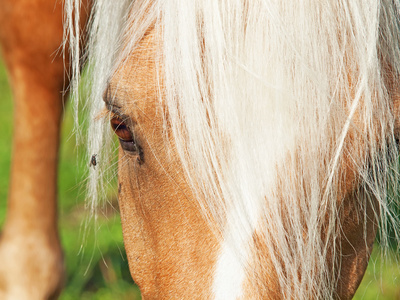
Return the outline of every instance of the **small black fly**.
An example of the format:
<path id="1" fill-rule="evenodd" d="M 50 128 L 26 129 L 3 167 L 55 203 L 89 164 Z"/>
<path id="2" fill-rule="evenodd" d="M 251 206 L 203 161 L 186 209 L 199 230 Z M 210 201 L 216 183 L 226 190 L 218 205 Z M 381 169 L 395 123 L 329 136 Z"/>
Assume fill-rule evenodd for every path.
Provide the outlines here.
<path id="1" fill-rule="evenodd" d="M 93 154 L 90 161 L 90 168 L 92 165 L 94 169 L 97 164 L 97 158 L 96 160 L 97 154 Z"/>

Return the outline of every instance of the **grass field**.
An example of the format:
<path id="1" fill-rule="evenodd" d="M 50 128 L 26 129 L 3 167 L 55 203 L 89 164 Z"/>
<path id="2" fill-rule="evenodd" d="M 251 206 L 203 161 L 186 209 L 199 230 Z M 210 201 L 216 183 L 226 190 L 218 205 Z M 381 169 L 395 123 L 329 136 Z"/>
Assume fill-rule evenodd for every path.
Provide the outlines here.
<path id="1" fill-rule="evenodd" d="M 67 107 L 62 130 L 62 139 L 59 170 L 59 210 L 60 220 L 59 225 L 67 269 L 66 284 L 60 299 L 140 299 L 140 293 L 130 277 L 122 239 L 121 228 L 116 197 L 111 188 L 109 200 L 105 210 L 99 214 L 99 221 L 96 227 L 92 226 L 85 230 L 85 223 L 88 218 L 87 212 L 84 207 L 84 186 L 81 182 L 84 171 L 88 164 L 79 165 L 80 158 L 77 153 L 84 153 L 75 146 L 75 138 L 72 134 L 73 123 L 70 109 Z M 394 254 L 388 257 L 388 263 L 383 267 L 380 262 L 378 252 L 375 251 L 362 284 L 357 293 L 355 299 L 385 299 L 389 300 L 400 299 L 400 274 L 399 267 L 395 261 Z M 0 224 L 4 221 L 8 188 L 12 130 L 12 106 L 11 95 L 3 65 L 0 64 L 0 198 Z"/>

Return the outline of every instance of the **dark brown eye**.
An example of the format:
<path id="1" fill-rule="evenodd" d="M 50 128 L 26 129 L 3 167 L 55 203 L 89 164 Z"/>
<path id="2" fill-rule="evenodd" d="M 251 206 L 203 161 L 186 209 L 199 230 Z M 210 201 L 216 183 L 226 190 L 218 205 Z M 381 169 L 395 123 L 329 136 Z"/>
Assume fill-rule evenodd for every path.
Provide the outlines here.
<path id="1" fill-rule="evenodd" d="M 123 120 L 118 117 L 114 116 L 116 117 L 111 118 L 110 122 L 112 128 L 120 140 L 127 141 L 133 141 L 133 136 L 131 132 Z"/>
<path id="2" fill-rule="evenodd" d="M 138 145 L 132 133 L 124 121 L 119 117 L 115 116 L 111 118 L 110 123 L 112 128 L 116 134 L 118 136 L 121 147 L 126 151 L 132 152 L 133 153 L 137 155 L 137 160 L 141 165 L 144 161 L 144 157 L 142 148 Z"/>

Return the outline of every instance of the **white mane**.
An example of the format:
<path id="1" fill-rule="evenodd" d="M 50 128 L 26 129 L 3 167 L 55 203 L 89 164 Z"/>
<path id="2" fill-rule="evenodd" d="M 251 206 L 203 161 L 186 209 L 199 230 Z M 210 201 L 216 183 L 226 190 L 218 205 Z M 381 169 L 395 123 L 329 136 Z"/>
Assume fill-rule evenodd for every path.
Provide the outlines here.
<path id="1" fill-rule="evenodd" d="M 270 0 L 229 1 L 215 0 L 111 1 L 97 0 L 91 20 L 91 34 L 88 48 L 92 95 L 88 102 L 92 123 L 89 135 L 89 154 L 102 154 L 110 131 L 94 118 L 103 105 L 102 97 L 107 81 L 116 67 L 140 40 L 149 26 L 154 25 L 161 35 L 159 58 L 162 65 L 168 117 L 172 127 L 172 134 L 188 178 L 207 217 L 216 220 L 225 242 L 216 271 L 216 298 L 225 292 L 219 283 L 226 264 L 236 260 L 244 272 L 231 279 L 239 282 L 250 271 L 249 261 L 255 233 L 265 236 L 273 265 L 278 275 L 283 295 L 288 299 L 328 298 L 333 297 L 334 275 L 325 260 L 328 244 L 332 244 L 340 232 L 338 191 L 346 174 L 342 159 L 348 158 L 357 174 L 354 184 L 362 187 L 357 193 L 360 212 L 374 196 L 379 203 L 375 216 L 383 224 L 397 221 L 391 213 L 391 200 L 387 193 L 388 184 L 397 182 L 397 164 L 398 151 L 394 136 L 394 119 L 383 68 L 386 63 L 396 79 L 400 73 L 400 44 L 399 3 L 388 0 L 332 1 L 328 0 L 292 1 Z M 90 173 L 89 197 L 94 203 L 97 199 L 101 170 Z M 79 70 L 79 53 L 76 43 L 78 39 L 71 22 L 70 32 L 75 71 Z M 72 23 L 73 10 L 78 9 L 77 0 L 68 0 L 67 13 Z M 123 33 L 130 39 L 129 47 L 122 52 Z M 386 227 L 382 226 L 381 241 L 386 242 Z M 326 221 L 326 238 L 322 239 L 320 233 Z M 239 290 L 230 292 L 237 297 L 241 294 Z M 259 287 L 268 283 L 253 282 Z M 108 159 L 99 158 L 100 164 Z"/>

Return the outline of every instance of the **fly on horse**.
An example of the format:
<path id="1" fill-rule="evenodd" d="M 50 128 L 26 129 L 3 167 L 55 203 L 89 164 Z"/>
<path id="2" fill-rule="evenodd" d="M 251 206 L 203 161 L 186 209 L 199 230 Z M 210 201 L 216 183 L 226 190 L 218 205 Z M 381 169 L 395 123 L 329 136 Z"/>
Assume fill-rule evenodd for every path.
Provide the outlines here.
<path id="1" fill-rule="evenodd" d="M 398 157 L 400 90 L 400 3 L 391 0 L 375 1 L 303 1 L 299 2 L 244 0 L 240 1 L 210 0 L 192 1 L 122 0 L 118 2 L 99 0 L 93 3 L 87 52 L 87 65 L 92 92 L 88 102 L 91 123 L 88 136 L 89 160 L 96 153 L 96 168 L 90 168 L 88 196 L 94 207 L 102 196 L 102 183 L 108 162 L 110 131 L 119 138 L 119 201 L 125 246 L 132 276 L 145 298 L 208 299 L 348 299 L 353 296 L 363 276 L 378 229 L 383 243 L 387 240 L 386 222 L 398 222 L 391 209 L 397 204 L 387 191 L 398 183 L 397 163 Z M 78 0 L 67 0 L 66 21 L 71 52 L 73 90 L 78 88 L 82 56 L 80 51 L 81 5 Z"/>

